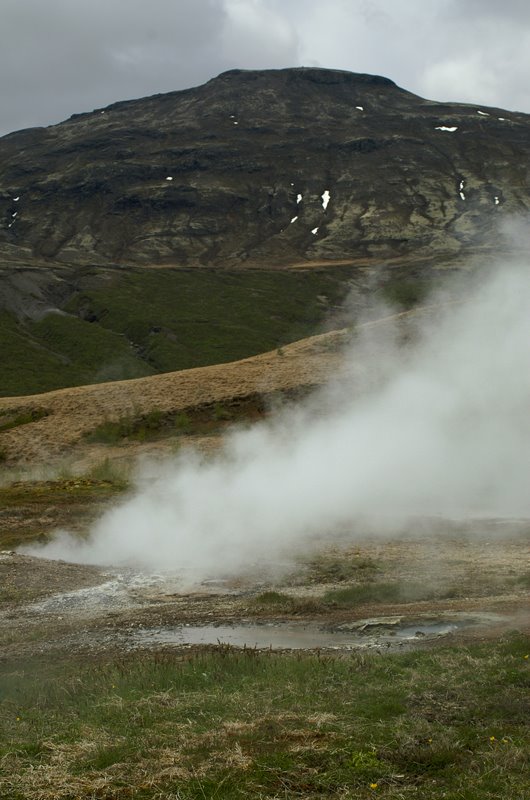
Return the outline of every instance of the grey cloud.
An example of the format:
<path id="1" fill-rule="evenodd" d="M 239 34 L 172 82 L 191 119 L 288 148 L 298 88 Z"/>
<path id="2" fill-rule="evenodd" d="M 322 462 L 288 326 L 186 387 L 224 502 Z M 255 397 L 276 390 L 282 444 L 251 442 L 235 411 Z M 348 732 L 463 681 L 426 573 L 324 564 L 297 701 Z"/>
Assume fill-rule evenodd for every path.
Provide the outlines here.
<path id="1" fill-rule="evenodd" d="M 530 96 L 527 79 L 530 69 L 530 25 L 525 23 L 530 13 L 525 4 L 509 1 L 501 6 L 497 3 L 479 0 L 432 0 L 428 4 L 415 0 L 327 0 L 326 4 L 294 2 L 287 5 L 291 18 L 296 18 L 302 45 L 302 59 L 321 65 L 384 74 L 411 91 L 433 99 L 481 103 L 530 112 Z"/>
<path id="2" fill-rule="evenodd" d="M 56 122 L 72 113 L 123 98 L 182 87 L 197 79 L 201 81 L 210 77 L 207 63 L 200 67 L 214 34 L 224 24 L 224 10 L 218 0 L 205 0 L 200 4 L 205 11 L 203 25 L 198 24 L 195 2 L 178 2 L 179 13 L 175 14 L 175 4 L 160 0 L 150 3 L 150 13 L 146 15 L 145 6 L 137 0 L 106 2 L 95 0 L 90 4 L 55 0 L 46 3 L 7 1 L 2 13 L 1 58 L 0 78 L 4 107 L 12 107 L 13 121 L 6 123 L 11 127 Z"/>
<path id="3" fill-rule="evenodd" d="M 486 18 L 494 18 L 511 23 L 518 21 L 530 21 L 530 6 L 526 0 L 505 0 L 500 3 L 499 0 L 466 0 L 466 3 L 461 0 L 452 0 L 447 7 L 447 15 L 454 19 L 472 19 L 476 21 L 482 20 Z"/>
<path id="4" fill-rule="evenodd" d="M 405 88 L 433 99 L 470 101 L 530 112 L 530 94 L 527 81 L 530 67 L 530 5 L 524 0 L 465 0 L 339 0 L 213 0 L 73 0 L 2 0 L 0 7 L 0 88 L 2 95 L 0 132 L 57 122 L 75 113 L 124 99 L 198 85 L 228 68 L 275 68 L 305 64 L 387 75 Z"/>
<path id="5" fill-rule="evenodd" d="M 0 87 L 3 99 L 2 132 L 28 126 L 54 123 L 74 113 L 120 100 L 197 85 L 226 69 L 238 66 L 282 66 L 296 60 L 296 41 L 287 24 L 270 12 L 264 4 L 227 0 L 153 0 L 148 4 L 140 0 L 93 0 L 90 4 L 73 0 L 25 0 L 3 0 L 0 33 Z"/>
<path id="6" fill-rule="evenodd" d="M 466 101 L 522 111 L 530 111 L 530 96 L 527 78 L 530 71 L 530 8 L 527 4 L 511 0 L 501 5 L 489 1 L 470 0 L 465 4 L 452 2 L 440 9 L 438 23 L 445 33 L 446 47 L 435 50 L 432 60 L 426 64 L 418 83 L 424 94 L 441 99 Z"/>

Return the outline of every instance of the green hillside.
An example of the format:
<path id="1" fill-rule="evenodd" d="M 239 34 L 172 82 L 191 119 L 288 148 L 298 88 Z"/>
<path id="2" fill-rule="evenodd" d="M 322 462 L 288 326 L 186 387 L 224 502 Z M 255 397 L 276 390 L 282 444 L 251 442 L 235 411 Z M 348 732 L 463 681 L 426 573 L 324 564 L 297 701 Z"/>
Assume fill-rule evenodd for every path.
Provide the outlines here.
<path id="1" fill-rule="evenodd" d="M 135 377 L 240 359 L 278 347 L 321 330 L 326 321 L 340 305 L 350 290 L 353 268 L 337 267 L 311 271 L 249 270 L 230 271 L 209 269 L 176 270 L 92 270 L 79 277 L 68 299 L 58 305 L 63 313 L 49 313 L 38 321 L 18 320 L 8 312 L 0 314 L 0 348 L 10 356 L 0 361 L 0 396 L 42 392 L 61 387 Z"/>

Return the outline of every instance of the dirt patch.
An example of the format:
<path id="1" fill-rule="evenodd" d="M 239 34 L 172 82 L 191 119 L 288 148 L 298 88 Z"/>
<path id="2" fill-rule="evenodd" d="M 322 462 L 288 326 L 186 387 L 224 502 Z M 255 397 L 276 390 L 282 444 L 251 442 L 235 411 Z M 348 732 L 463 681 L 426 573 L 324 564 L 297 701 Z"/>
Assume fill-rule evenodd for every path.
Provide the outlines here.
<path id="1" fill-rule="evenodd" d="M 0 607 L 4 611 L 25 606 L 36 599 L 96 585 L 104 581 L 101 568 L 43 559 L 39 559 L 3 550 L 0 554 Z"/>

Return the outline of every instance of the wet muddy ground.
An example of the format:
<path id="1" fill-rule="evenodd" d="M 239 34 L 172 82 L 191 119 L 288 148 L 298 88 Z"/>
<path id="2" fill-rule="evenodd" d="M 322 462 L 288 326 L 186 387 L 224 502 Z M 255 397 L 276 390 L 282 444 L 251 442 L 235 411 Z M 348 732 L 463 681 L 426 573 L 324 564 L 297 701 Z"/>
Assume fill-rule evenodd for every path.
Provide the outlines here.
<path id="1" fill-rule="evenodd" d="M 474 535 L 449 532 L 389 540 L 346 541 L 289 564 L 258 565 L 246 575 L 197 578 L 181 572 L 145 573 L 137 569 L 101 568 L 40 559 L 8 551 L 0 554 L 0 655 L 4 658 L 61 650 L 83 653 L 210 646 L 346 652 L 363 647 L 388 652 L 493 636 L 507 630 L 530 631 L 530 586 L 529 537 L 527 524 L 490 524 Z M 388 586 L 417 587 L 411 595 L 388 600 Z"/>

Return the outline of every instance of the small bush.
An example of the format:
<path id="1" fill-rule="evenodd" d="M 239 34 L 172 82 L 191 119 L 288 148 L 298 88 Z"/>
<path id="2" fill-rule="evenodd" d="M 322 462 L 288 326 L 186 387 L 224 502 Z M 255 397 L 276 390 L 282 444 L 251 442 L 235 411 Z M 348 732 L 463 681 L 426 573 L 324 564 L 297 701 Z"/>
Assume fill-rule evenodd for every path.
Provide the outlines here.
<path id="1" fill-rule="evenodd" d="M 126 416 L 116 420 L 106 420 L 86 435 L 87 440 L 95 443 L 114 444 L 126 439 L 142 441 L 157 435 L 166 423 L 167 415 L 158 408 L 144 414 L 136 416 Z"/>
<path id="2" fill-rule="evenodd" d="M 294 596 L 274 591 L 268 591 L 256 596 L 252 601 L 258 611 L 273 613 L 282 613 L 290 615 L 300 615 L 317 614 L 322 613 L 326 607 L 322 604 L 321 599 L 309 596 Z"/>
<path id="3" fill-rule="evenodd" d="M 107 457 L 93 466 L 86 474 L 85 478 L 94 481 L 102 481 L 112 483 L 118 485 L 125 485 L 127 481 L 126 470 L 117 465 Z"/>
<path id="4" fill-rule="evenodd" d="M 377 563 L 370 558 L 360 557 L 349 558 L 342 556 L 323 556 L 309 561 L 309 570 L 313 579 L 321 583 L 335 583 L 348 581 L 359 577 L 359 574 L 371 574 L 380 569 Z"/>
<path id="5" fill-rule="evenodd" d="M 113 444 L 118 442 L 129 434 L 128 433 L 124 425 L 124 419 L 117 422 L 106 420 L 85 436 L 89 442 L 97 443 Z"/>
<path id="6" fill-rule="evenodd" d="M 220 403 L 215 403 L 213 410 L 213 419 L 216 421 L 228 421 L 232 419 L 232 415 L 229 409 L 224 406 Z"/>
<path id="7" fill-rule="evenodd" d="M 166 415 L 159 409 L 153 409 L 142 417 L 141 418 L 146 428 L 150 430 L 159 430 L 162 424 L 164 423 Z"/>
<path id="8" fill-rule="evenodd" d="M 258 595 L 255 599 L 255 603 L 259 605 L 270 606 L 279 606 L 292 605 L 294 599 L 290 596 L 276 591 L 268 591 Z"/>
<path id="9" fill-rule="evenodd" d="M 430 286 L 428 281 L 420 279 L 396 279 L 388 283 L 382 290 L 383 295 L 386 302 L 393 306 L 404 309 L 410 309 L 424 301 L 429 292 Z"/>
<path id="10" fill-rule="evenodd" d="M 380 775 L 384 769 L 384 765 L 373 751 L 367 751 L 359 750 L 351 754 L 351 767 L 355 774 L 359 776 L 373 777 L 375 775 Z"/>
<path id="11" fill-rule="evenodd" d="M 173 422 L 174 426 L 176 430 L 182 433 L 186 433 L 190 431 L 192 424 L 190 416 L 185 412 L 180 412 L 175 415 Z"/>

